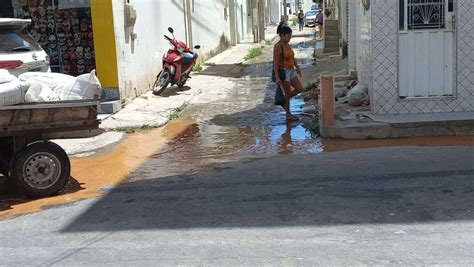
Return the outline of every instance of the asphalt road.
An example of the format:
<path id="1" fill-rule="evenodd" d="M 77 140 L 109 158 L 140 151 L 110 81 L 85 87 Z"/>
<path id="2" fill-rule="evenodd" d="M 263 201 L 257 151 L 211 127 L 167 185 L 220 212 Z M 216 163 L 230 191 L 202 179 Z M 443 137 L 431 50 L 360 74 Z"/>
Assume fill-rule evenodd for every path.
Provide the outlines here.
<path id="1" fill-rule="evenodd" d="M 87 200 L 0 222 L 0 264 L 7 266 L 46 265 L 141 265 L 210 265 L 221 266 L 244 265 L 368 265 L 409 264 L 474 265 L 474 147 L 392 147 L 306 155 L 292 155 L 255 159 L 244 159 L 206 173 L 142 180 L 124 184 L 108 191 L 102 198 Z"/>

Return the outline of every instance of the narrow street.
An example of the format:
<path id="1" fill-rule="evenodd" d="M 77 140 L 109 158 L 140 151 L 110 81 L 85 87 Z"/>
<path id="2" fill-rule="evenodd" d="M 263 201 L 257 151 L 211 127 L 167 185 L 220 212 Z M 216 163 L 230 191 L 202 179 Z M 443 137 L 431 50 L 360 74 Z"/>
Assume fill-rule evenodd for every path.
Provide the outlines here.
<path id="1" fill-rule="evenodd" d="M 304 126 L 304 122 L 309 120 L 301 116 L 302 107 L 304 103 L 302 96 L 298 96 L 291 101 L 292 112 L 302 118 L 299 122 L 286 123 L 284 110 L 280 107 L 273 104 L 275 85 L 270 80 L 272 61 L 272 46 L 268 46 L 261 57 L 241 68 L 237 68 L 240 72 L 235 79 L 237 85 L 226 99 L 202 103 L 196 103 L 186 108 L 180 116 L 180 120 L 190 122 L 189 127 L 164 149 L 155 155 L 137 170 L 131 179 L 145 179 L 148 173 L 152 175 L 164 172 L 168 174 L 182 174 L 184 170 L 191 171 L 206 170 L 223 163 L 237 161 L 243 158 L 254 157 L 262 157 L 286 154 L 298 154 L 321 153 L 323 149 L 320 138 Z M 314 50 L 313 46 L 301 44 L 314 40 L 314 35 L 311 30 L 306 29 L 305 34 L 292 38 L 292 43 L 298 57 L 303 61 L 308 61 L 312 56 Z M 226 72 L 218 71 L 223 67 L 216 65 L 210 67 L 198 75 L 220 75 L 225 76 Z M 309 67 L 311 63 L 302 64 L 302 68 Z"/>
<path id="2" fill-rule="evenodd" d="M 73 167 L 110 180 L 112 176 L 126 174 L 127 182 L 103 189 L 103 195 L 0 221 L 0 265 L 11 266 L 129 265 L 160 266 L 188 265 L 213 266 L 240 266 L 281 265 L 285 266 L 344 265 L 474 265 L 474 149 L 470 138 L 424 138 L 381 142 L 376 140 L 358 141 L 324 140 L 306 128 L 305 120 L 286 124 L 283 108 L 273 105 L 274 84 L 270 81 L 272 61 L 271 46 L 267 46 L 263 56 L 247 65 L 231 66 L 240 70 L 229 79 L 236 79 L 238 86 L 224 99 L 191 103 L 168 127 L 130 136 L 127 150 L 120 147 L 111 152 L 117 159 L 102 170 L 92 169 L 86 159 L 73 160 Z M 304 59 L 312 54 L 312 34 L 292 38 L 295 53 Z M 292 112 L 301 117 L 304 100 L 300 97 L 292 101 Z M 198 75 L 218 75 L 221 65 L 210 66 Z M 150 141 L 170 132 L 169 142 Z M 312 62 L 302 61 L 304 67 L 310 67 Z M 127 167 L 130 172 L 120 170 Z"/>

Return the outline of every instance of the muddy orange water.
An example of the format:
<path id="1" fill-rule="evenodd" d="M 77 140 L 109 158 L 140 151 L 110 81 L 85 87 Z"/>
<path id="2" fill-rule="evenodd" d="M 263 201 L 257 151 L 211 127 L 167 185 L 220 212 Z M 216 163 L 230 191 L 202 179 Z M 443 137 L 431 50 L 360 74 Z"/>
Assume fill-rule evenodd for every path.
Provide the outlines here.
<path id="1" fill-rule="evenodd" d="M 99 196 L 103 187 L 116 185 L 126 179 L 127 175 L 137 168 L 150 156 L 157 151 L 161 149 L 171 140 L 184 131 L 196 122 L 190 120 L 177 120 L 171 122 L 162 128 L 145 132 L 132 134 L 111 152 L 103 155 L 84 158 L 71 158 L 71 163 L 72 169 L 71 173 L 72 181 L 65 190 L 64 194 L 47 198 L 37 199 L 29 199 L 21 196 L 17 197 L 9 196 L 5 199 L 0 198 L 0 219 L 10 218 L 22 214 L 38 211 L 47 206 L 70 203 L 79 200 Z"/>

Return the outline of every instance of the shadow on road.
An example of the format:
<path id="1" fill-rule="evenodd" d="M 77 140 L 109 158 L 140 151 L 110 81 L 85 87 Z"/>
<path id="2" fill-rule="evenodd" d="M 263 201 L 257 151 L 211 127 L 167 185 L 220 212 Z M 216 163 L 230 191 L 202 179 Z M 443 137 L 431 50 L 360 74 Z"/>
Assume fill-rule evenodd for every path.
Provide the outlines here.
<path id="1" fill-rule="evenodd" d="M 179 92 L 183 92 L 186 91 L 191 90 L 191 87 L 187 86 L 182 86 L 184 87 L 180 88 L 177 86 L 173 86 L 166 88 L 160 95 L 161 97 L 165 97 L 165 98 L 173 96 L 175 96 L 179 95 Z"/>
<path id="2" fill-rule="evenodd" d="M 113 189 L 62 231 L 66 232 L 97 231 L 117 231 L 133 229 L 174 229 L 240 227 L 263 227 L 359 224 L 395 224 L 474 219 L 474 184 L 473 149 L 464 147 L 441 148 L 437 147 L 406 147 L 402 148 L 383 148 L 330 153 L 315 155 L 297 155 L 259 159 L 245 159 L 235 164 L 226 165 L 213 171 L 194 175 L 178 176 L 134 182 L 121 185 Z"/>

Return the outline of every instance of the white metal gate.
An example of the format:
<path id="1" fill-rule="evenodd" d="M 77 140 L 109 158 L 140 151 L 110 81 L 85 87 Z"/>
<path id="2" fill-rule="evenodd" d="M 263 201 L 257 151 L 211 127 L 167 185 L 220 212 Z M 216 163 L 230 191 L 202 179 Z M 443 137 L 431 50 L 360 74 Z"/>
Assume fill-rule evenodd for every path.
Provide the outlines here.
<path id="1" fill-rule="evenodd" d="M 401 98 L 410 97 L 430 97 L 449 96 L 453 95 L 455 84 L 455 31 L 454 0 L 399 0 L 399 49 L 398 53 L 399 57 L 399 95 Z"/>

